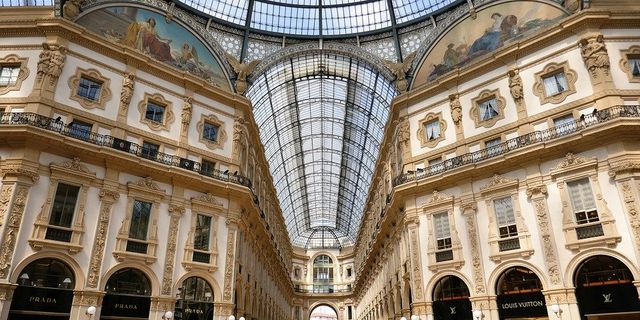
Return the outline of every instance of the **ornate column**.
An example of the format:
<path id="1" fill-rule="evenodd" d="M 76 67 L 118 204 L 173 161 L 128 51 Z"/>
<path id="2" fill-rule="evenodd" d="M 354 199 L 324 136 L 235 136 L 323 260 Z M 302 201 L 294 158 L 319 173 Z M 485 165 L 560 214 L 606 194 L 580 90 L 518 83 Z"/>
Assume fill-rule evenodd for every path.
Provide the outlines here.
<path id="1" fill-rule="evenodd" d="M 420 255 L 421 251 L 419 245 L 418 231 L 419 221 L 418 217 L 416 216 L 409 218 L 408 216 L 405 223 L 409 239 L 410 271 L 411 282 L 414 290 L 412 291 L 413 301 L 411 308 L 414 314 L 420 316 L 426 316 L 426 311 L 425 300 L 423 290 L 424 285 L 422 279 L 422 274 L 421 259 Z"/>
<path id="2" fill-rule="evenodd" d="M 3 179 L 0 194 L 0 233 L 1 237 L 0 258 L 0 319 L 7 319 L 13 292 L 16 286 L 10 282 L 9 277 L 12 271 L 14 254 L 30 189 L 31 186 L 39 180 L 39 175 L 35 166 L 27 166 L 21 161 L 4 160 L 0 174 Z"/>
<path id="3" fill-rule="evenodd" d="M 226 222 L 227 230 L 227 235 L 225 257 L 224 279 L 222 303 L 220 303 L 215 307 L 220 309 L 216 314 L 217 319 L 226 320 L 232 313 L 234 308 L 233 301 L 233 285 L 235 281 L 234 276 L 235 273 L 236 237 L 238 229 L 238 223 L 241 217 L 241 213 L 230 209 L 227 214 Z"/>
<path id="4" fill-rule="evenodd" d="M 169 204 L 170 225 L 167 239 L 168 241 L 166 253 L 161 291 L 161 295 L 166 296 L 172 296 L 173 277 L 177 244 L 177 237 L 180 219 L 186 210 L 182 203 L 176 203 Z"/>

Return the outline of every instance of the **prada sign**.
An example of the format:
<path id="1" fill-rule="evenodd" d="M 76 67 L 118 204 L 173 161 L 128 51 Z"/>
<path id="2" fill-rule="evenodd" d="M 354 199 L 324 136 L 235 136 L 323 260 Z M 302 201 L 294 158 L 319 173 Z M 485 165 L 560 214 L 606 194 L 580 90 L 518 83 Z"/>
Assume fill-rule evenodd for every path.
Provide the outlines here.
<path id="1" fill-rule="evenodd" d="M 64 289 L 48 288 L 24 286 L 18 286 L 15 291 L 13 296 L 11 308 L 13 310 L 36 311 L 41 311 L 63 313 L 69 313 L 70 311 L 73 299 L 73 291 Z"/>
<path id="2" fill-rule="evenodd" d="M 213 315 L 213 303 L 205 302 L 201 302 L 186 300 L 180 300 L 176 305 L 175 313 L 174 316 L 176 320 L 186 319 L 193 320 L 207 320 L 212 319 Z"/>
<path id="3" fill-rule="evenodd" d="M 439 319 L 454 320 L 467 320 L 472 318 L 472 312 L 471 303 L 469 299 L 458 299 L 454 300 L 434 301 L 433 306 L 434 319 L 439 320 Z"/>
<path id="4" fill-rule="evenodd" d="M 627 312 L 640 311 L 640 303 L 637 290 L 632 283 L 625 283 L 623 284 L 618 284 L 598 286 L 576 288 L 576 295 L 581 314 L 597 314 L 606 313 Z"/>
<path id="5" fill-rule="evenodd" d="M 139 318 L 143 318 L 147 319 L 149 315 L 150 301 L 150 297 L 146 296 L 120 295 L 114 294 L 106 294 L 103 300 L 102 310 L 101 314 L 105 316 L 118 316 Z"/>
<path id="6" fill-rule="evenodd" d="M 501 318 L 530 317 L 548 317 L 544 295 L 540 292 L 536 292 L 534 293 L 527 293 L 503 295 L 498 295 L 497 298 L 498 309 Z"/>

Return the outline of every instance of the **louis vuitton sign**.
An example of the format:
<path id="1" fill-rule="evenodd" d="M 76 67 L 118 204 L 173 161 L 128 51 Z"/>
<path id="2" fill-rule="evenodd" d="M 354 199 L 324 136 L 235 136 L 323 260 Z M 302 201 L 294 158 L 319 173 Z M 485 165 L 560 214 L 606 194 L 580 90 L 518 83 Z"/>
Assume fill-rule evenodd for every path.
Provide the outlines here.
<path id="1" fill-rule="evenodd" d="M 501 318 L 524 317 L 545 317 L 548 315 L 544 296 L 541 292 L 535 292 L 531 293 L 526 293 L 502 295 L 497 295 L 497 301 L 499 313 Z"/>
<path id="2" fill-rule="evenodd" d="M 638 299 L 638 291 L 632 283 L 623 283 L 621 284 L 615 284 L 576 288 L 576 295 L 581 314 L 596 314 L 640 311 L 640 303 Z"/>

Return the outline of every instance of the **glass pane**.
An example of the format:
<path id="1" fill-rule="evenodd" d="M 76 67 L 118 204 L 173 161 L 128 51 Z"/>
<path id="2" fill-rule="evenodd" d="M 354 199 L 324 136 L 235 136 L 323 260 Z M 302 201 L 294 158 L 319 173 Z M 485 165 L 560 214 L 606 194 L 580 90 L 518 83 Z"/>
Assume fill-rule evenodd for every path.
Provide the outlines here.
<path id="1" fill-rule="evenodd" d="M 209 249 L 209 245 L 211 230 L 211 223 L 212 217 L 198 214 L 196 218 L 196 227 L 194 241 L 194 248 L 197 250 L 201 250 L 206 251 Z"/>
<path id="2" fill-rule="evenodd" d="M 152 203 L 136 200 L 135 200 L 133 205 L 133 209 L 130 227 L 129 232 L 129 238 L 134 239 L 143 240 L 147 240 L 147 234 L 148 226 L 150 218 Z"/>
<path id="3" fill-rule="evenodd" d="M 161 123 L 163 122 L 163 117 L 165 109 L 165 107 L 148 101 L 145 116 L 146 119 L 156 122 Z"/>
<path id="4" fill-rule="evenodd" d="M 96 101 L 98 100 L 102 84 L 86 78 L 81 77 L 78 85 L 77 94 L 79 96 L 85 98 L 89 100 Z"/>
<path id="5" fill-rule="evenodd" d="M 105 287 L 105 291 L 108 293 L 127 294 L 146 296 L 150 296 L 151 292 L 151 286 L 149 280 L 144 273 L 136 269 L 128 268 L 117 271 L 110 277 Z"/>
<path id="6" fill-rule="evenodd" d="M 426 139 L 429 140 L 433 140 L 440 137 L 440 123 L 438 119 L 429 122 L 425 124 L 425 129 Z"/>
<path id="7" fill-rule="evenodd" d="M 58 183 L 50 217 L 49 224 L 52 225 L 70 228 L 72 223 L 80 187 L 62 183 Z"/>
<path id="8" fill-rule="evenodd" d="M 515 224 L 515 219 L 513 211 L 512 201 L 511 197 L 506 197 L 494 200 L 494 205 L 497 221 L 497 225 L 500 227 L 508 225 Z"/>
<path id="9" fill-rule="evenodd" d="M 219 127 L 210 123 L 205 122 L 204 124 L 203 133 L 203 138 L 212 141 L 217 141 L 217 136 L 219 128 Z"/>
<path id="10" fill-rule="evenodd" d="M 498 115 L 497 106 L 497 100 L 494 98 L 491 99 L 480 103 L 479 108 L 479 115 L 481 120 L 484 121 L 490 120 L 492 118 Z"/>

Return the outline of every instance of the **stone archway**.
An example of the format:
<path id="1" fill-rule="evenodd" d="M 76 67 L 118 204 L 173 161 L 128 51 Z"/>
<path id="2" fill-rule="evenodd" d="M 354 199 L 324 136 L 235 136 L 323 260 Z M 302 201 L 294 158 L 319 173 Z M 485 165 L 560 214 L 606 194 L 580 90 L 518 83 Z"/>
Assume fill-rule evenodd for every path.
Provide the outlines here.
<path id="1" fill-rule="evenodd" d="M 341 320 L 344 318 L 340 315 L 339 310 L 336 306 L 330 303 L 326 302 L 319 302 L 312 305 L 309 309 L 310 310 L 308 320 Z"/>

